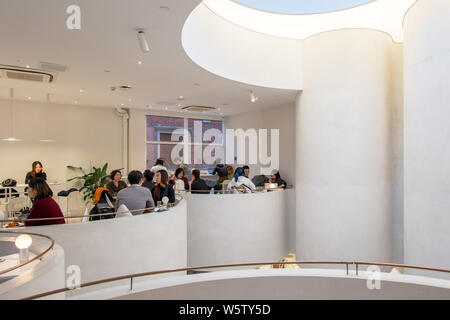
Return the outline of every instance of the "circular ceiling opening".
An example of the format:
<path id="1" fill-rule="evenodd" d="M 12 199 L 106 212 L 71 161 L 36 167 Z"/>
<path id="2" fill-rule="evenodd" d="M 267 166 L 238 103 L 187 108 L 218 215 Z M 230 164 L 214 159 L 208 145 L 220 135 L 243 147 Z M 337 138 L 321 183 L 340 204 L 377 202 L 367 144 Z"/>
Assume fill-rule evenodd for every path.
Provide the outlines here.
<path id="1" fill-rule="evenodd" d="M 275 0 L 232 0 L 238 3 L 251 8 L 268 12 L 282 14 L 311 14 L 329 12 L 351 8 L 372 2 L 375 0 Z"/>

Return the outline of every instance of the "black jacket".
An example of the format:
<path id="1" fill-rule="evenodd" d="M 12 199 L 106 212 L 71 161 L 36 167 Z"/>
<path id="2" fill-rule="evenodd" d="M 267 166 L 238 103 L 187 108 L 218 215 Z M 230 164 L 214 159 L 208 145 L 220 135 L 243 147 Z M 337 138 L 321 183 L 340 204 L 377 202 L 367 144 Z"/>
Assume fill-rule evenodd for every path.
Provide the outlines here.
<path id="1" fill-rule="evenodd" d="M 157 202 L 162 200 L 164 197 L 168 197 L 169 199 L 169 203 L 174 203 L 175 201 L 175 193 L 173 187 L 169 185 L 168 185 L 165 187 L 160 189 L 160 194 L 159 198 L 155 196 L 155 191 L 156 185 L 151 191 L 152 195 L 155 205 L 157 205 Z"/>
<path id="2" fill-rule="evenodd" d="M 194 194 L 207 194 L 207 192 L 197 192 L 200 191 L 207 191 L 211 189 L 206 183 L 203 179 L 197 179 L 191 183 L 191 193 Z"/>

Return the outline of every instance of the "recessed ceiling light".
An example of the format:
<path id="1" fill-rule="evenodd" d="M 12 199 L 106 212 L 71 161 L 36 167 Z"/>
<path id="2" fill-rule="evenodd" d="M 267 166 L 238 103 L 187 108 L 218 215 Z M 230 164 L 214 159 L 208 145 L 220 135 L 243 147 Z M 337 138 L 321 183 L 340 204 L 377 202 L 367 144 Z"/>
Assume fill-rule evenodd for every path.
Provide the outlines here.
<path id="1" fill-rule="evenodd" d="M 9 141 L 13 142 L 17 141 L 21 141 L 22 140 L 18 139 L 12 137 L 8 137 L 10 138 L 2 139 L 4 141 Z"/>
<path id="2" fill-rule="evenodd" d="M 82 93 L 85 91 L 82 89 L 80 89 L 79 92 Z"/>
<path id="3" fill-rule="evenodd" d="M 75 100 L 74 103 L 77 104 L 78 104 L 78 100 Z"/>
<path id="4" fill-rule="evenodd" d="M 30 68 L 30 65 L 26 65 L 26 68 Z"/>
<path id="5" fill-rule="evenodd" d="M 130 102 L 132 102 L 132 99 L 130 98 L 127 100 Z"/>
<path id="6" fill-rule="evenodd" d="M 138 61 L 138 64 L 141 65 L 142 65 L 142 61 Z"/>
<path id="7" fill-rule="evenodd" d="M 31 100 L 31 97 L 26 98 L 29 100 Z"/>
<path id="8" fill-rule="evenodd" d="M 184 96 L 180 96 L 176 99 L 179 100 L 184 100 Z"/>

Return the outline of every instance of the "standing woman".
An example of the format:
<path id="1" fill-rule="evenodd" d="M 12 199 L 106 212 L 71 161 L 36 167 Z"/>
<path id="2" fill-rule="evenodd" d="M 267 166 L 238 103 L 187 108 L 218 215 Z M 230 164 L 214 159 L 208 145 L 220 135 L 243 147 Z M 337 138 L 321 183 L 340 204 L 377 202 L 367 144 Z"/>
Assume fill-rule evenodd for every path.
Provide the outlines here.
<path id="1" fill-rule="evenodd" d="M 106 189 L 108 189 L 108 193 L 114 198 L 118 197 L 117 196 L 117 193 L 121 190 L 127 188 L 127 184 L 123 181 L 122 180 L 122 175 L 120 170 L 113 170 L 110 175 L 111 181 L 106 185 Z"/>
<path id="2" fill-rule="evenodd" d="M 65 224 L 64 216 L 59 206 L 56 202 L 52 197 L 53 193 L 45 180 L 41 178 L 34 178 L 29 183 L 28 194 L 33 200 L 33 206 L 30 212 L 25 221 L 25 226 L 53 225 L 54 224 Z M 32 219 L 39 219 L 42 218 L 61 218 L 59 219 L 39 221 L 26 221 Z"/>
<path id="3" fill-rule="evenodd" d="M 42 178 L 43 180 L 47 180 L 47 176 L 44 170 L 42 163 L 40 161 L 36 161 L 32 163 L 32 170 L 26 174 L 25 183 L 25 184 L 29 184 L 30 181 L 35 178 Z"/>
<path id="4" fill-rule="evenodd" d="M 155 205 L 165 197 L 169 197 L 169 203 L 174 203 L 175 201 L 175 193 L 173 187 L 168 184 L 168 176 L 167 171 L 163 170 L 159 170 L 156 174 L 156 179 L 155 186 L 152 191 L 152 194 Z"/>

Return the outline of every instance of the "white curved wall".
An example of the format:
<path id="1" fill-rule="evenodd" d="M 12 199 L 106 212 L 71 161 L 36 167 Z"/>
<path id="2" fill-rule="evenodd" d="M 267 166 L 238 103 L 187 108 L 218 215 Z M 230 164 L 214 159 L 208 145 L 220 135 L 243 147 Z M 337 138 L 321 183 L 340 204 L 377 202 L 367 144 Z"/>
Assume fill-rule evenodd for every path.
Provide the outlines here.
<path id="1" fill-rule="evenodd" d="M 287 195 L 291 190 L 277 192 L 246 194 L 204 195 L 187 195 L 188 209 L 188 267 L 226 264 L 259 262 L 268 262 L 277 261 L 288 254 L 287 213 Z"/>
<path id="2" fill-rule="evenodd" d="M 392 41 L 387 34 L 368 30 L 343 30 L 324 33 L 304 41 L 305 87 L 297 102 L 297 177 L 296 181 L 297 203 L 297 256 L 299 260 L 318 259 L 342 259 L 380 261 L 390 261 L 392 242 L 391 228 L 392 194 L 390 130 L 391 122 L 391 95 L 390 91 L 391 73 L 390 69 Z"/>
<path id="3" fill-rule="evenodd" d="M 202 3 L 188 17 L 182 31 L 182 42 L 184 50 L 193 61 L 211 73 L 233 80 L 259 86 L 274 88 L 298 90 L 302 89 L 302 64 L 301 41 L 281 38 L 260 34 L 237 26 L 218 16 Z"/>
<path id="4" fill-rule="evenodd" d="M 178 205 L 167 212 L 156 214 L 148 214 L 131 217 L 82 223 L 24 228 L 27 231 L 47 235 L 53 238 L 64 249 L 66 266 L 75 265 L 79 266 L 81 270 L 81 283 L 85 283 L 130 274 L 186 267 L 187 256 L 186 247 L 186 201 L 182 200 Z"/>
<path id="5" fill-rule="evenodd" d="M 450 114 L 450 41 L 448 36 L 450 32 L 450 0 L 420 0 L 409 12 L 405 20 L 405 165 L 405 263 L 431 266 L 450 269 L 450 264 Z"/>
<path id="6" fill-rule="evenodd" d="M 180 277 L 155 281 L 146 288 L 142 288 L 137 292 L 123 292 L 123 295 L 115 299 L 156 300 L 166 299 L 183 300 L 288 300 L 331 299 L 340 300 L 389 299 L 450 299 L 450 281 L 412 276 L 399 275 L 380 273 L 381 286 L 379 290 L 368 290 L 367 285 L 368 274 L 362 273 L 358 276 L 346 276 L 344 271 L 327 270 L 323 269 L 298 270 L 286 269 L 273 269 L 271 270 L 248 270 L 217 272 Z"/>
<path id="7" fill-rule="evenodd" d="M 32 269 L 22 272 L 16 277 L 10 280 L 0 284 L 0 300 L 12 300 L 23 299 L 41 293 L 59 289 L 65 287 L 65 273 L 66 271 L 64 257 L 64 250 L 56 243 L 53 249 L 47 253 L 37 263 L 32 261 L 33 266 Z M 43 252 L 49 247 L 50 243 L 48 239 L 33 236 L 33 242 L 29 249 L 31 253 L 37 255 Z M 53 295 L 53 298 L 64 298 L 63 294 Z"/>

